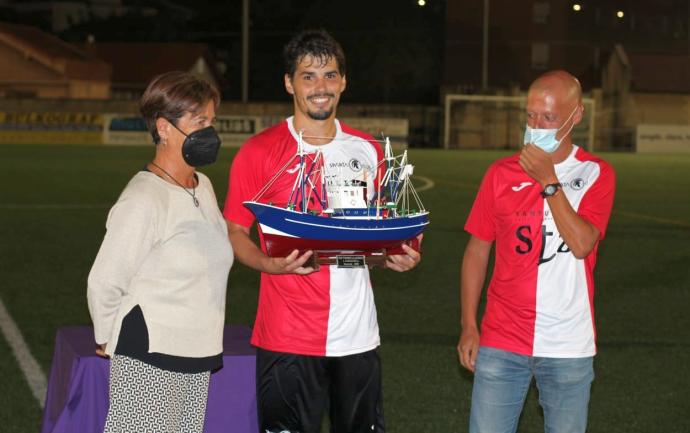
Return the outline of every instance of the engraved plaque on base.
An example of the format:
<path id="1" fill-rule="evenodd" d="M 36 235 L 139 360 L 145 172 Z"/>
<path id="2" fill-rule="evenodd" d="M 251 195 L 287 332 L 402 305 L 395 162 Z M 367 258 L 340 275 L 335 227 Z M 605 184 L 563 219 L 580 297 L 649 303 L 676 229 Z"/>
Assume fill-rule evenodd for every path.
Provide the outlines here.
<path id="1" fill-rule="evenodd" d="M 365 255 L 336 255 L 336 266 L 339 268 L 363 268 L 366 266 Z"/>
<path id="2" fill-rule="evenodd" d="M 311 266 L 318 269 L 319 265 L 326 265 L 335 266 L 339 268 L 347 268 L 384 267 L 387 257 L 385 250 L 373 251 L 333 251 L 315 250 L 312 256 L 305 266 Z"/>

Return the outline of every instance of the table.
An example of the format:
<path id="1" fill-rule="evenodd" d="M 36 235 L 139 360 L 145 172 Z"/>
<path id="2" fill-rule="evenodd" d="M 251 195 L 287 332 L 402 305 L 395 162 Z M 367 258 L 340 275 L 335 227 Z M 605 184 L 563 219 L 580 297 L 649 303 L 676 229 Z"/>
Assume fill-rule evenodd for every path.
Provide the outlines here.
<path id="1" fill-rule="evenodd" d="M 58 328 L 44 411 L 41 433 L 101 433 L 104 427 L 108 408 L 108 394 L 109 360 L 96 356 L 93 329 L 87 326 Z M 211 375 L 204 433 L 253 433 L 258 431 L 256 406 L 255 369 L 255 350 L 249 343 L 251 331 L 247 326 L 225 326 L 223 346 L 223 368 Z"/>

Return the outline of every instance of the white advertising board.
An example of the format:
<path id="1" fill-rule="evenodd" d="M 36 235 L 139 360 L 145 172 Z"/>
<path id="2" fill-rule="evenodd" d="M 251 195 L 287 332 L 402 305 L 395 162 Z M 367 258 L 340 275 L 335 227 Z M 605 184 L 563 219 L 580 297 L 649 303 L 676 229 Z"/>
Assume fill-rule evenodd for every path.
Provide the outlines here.
<path id="1" fill-rule="evenodd" d="M 670 125 L 648 124 L 638 124 L 636 134 L 636 151 L 639 153 L 690 153 L 690 125 Z"/>

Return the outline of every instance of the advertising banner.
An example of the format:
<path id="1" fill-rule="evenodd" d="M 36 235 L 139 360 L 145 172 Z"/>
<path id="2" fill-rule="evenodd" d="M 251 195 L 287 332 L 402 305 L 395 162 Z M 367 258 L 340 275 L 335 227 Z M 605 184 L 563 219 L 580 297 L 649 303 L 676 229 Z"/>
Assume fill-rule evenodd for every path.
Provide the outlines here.
<path id="1" fill-rule="evenodd" d="M 7 112 L 0 112 L 0 144 L 27 144 L 90 145 L 97 144 L 125 146 L 144 146 L 152 144 L 152 138 L 143 119 L 139 115 L 130 113 L 36 112 L 19 113 Z M 286 120 L 281 116 L 259 116 L 223 115 L 217 117 L 215 125 L 224 146 L 238 147 L 251 136 L 277 123 Z M 342 118 L 346 124 L 370 134 L 379 141 L 388 136 L 394 147 L 407 147 L 409 123 L 406 118 Z"/>
<path id="2" fill-rule="evenodd" d="M 103 131 L 103 143 L 107 145 L 147 145 L 152 143 L 152 139 L 144 121 L 140 116 L 129 114 L 106 114 L 105 119 L 105 127 Z M 218 116 L 214 125 L 221 139 L 223 146 L 238 147 L 249 137 L 263 129 L 260 116 Z"/>
<path id="3" fill-rule="evenodd" d="M 636 151 L 639 153 L 690 153 L 690 126 L 686 125 L 669 125 L 647 124 L 640 124 L 637 126 L 636 141 Z"/>
<path id="4" fill-rule="evenodd" d="M 24 113 L 0 112 L 0 144 L 58 144 L 62 145 L 83 144 L 100 144 L 102 140 L 103 120 L 103 115 L 98 113 L 62 112 L 28 112 Z"/>

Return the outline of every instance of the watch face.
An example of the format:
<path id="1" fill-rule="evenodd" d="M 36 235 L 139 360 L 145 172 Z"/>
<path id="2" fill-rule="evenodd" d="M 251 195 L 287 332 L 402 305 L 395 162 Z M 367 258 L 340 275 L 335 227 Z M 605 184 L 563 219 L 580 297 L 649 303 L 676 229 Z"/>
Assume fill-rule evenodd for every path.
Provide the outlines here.
<path id="1" fill-rule="evenodd" d="M 556 184 L 549 184 L 544 187 L 544 188 L 543 192 L 541 194 L 543 198 L 549 197 L 555 195 L 560 185 Z"/>

